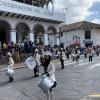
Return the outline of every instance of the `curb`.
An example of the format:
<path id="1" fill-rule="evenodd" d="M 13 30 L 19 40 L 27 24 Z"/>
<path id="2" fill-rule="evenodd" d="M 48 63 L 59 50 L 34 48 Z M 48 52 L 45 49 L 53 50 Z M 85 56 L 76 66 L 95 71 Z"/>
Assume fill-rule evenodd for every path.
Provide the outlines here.
<path id="1" fill-rule="evenodd" d="M 15 67 L 14 70 L 18 69 L 27 68 L 24 66 L 20 67 Z M 56 64 L 60 64 L 60 62 L 58 61 L 53 61 L 55 65 Z M 6 71 L 6 68 L 4 68 L 0 70 L 0 72 Z M 65 61 L 66 61 L 66 60 L 65 59 Z"/>

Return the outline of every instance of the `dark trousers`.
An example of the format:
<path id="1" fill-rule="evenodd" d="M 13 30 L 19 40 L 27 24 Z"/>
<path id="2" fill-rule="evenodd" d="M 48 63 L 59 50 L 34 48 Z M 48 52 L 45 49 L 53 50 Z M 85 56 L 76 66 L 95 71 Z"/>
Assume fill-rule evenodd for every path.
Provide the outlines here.
<path id="1" fill-rule="evenodd" d="M 96 52 L 97 56 L 99 56 L 99 52 Z"/>
<path id="2" fill-rule="evenodd" d="M 34 69 L 34 74 L 36 77 L 39 73 L 39 66 L 36 66 Z"/>
<path id="3" fill-rule="evenodd" d="M 69 54 L 67 54 L 67 59 L 69 59 Z"/>
<path id="4" fill-rule="evenodd" d="M 85 55 L 85 58 L 87 58 L 87 54 L 83 54 Z"/>
<path id="5" fill-rule="evenodd" d="M 89 56 L 89 62 L 92 62 L 92 56 Z"/>
<path id="6" fill-rule="evenodd" d="M 48 67 L 49 63 L 43 63 L 44 73 L 47 73 L 48 71 Z"/>
<path id="7" fill-rule="evenodd" d="M 60 60 L 61 62 L 61 68 L 64 69 L 64 60 Z"/>
<path id="8" fill-rule="evenodd" d="M 48 68 L 47 66 L 44 66 L 44 73 L 46 73 Z"/>

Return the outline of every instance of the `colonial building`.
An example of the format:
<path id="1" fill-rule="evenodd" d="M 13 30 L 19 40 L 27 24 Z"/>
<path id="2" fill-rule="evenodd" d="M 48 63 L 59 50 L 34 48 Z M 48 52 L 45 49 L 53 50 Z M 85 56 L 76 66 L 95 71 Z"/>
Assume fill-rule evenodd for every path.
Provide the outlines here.
<path id="1" fill-rule="evenodd" d="M 60 36 L 60 43 L 64 45 L 64 47 L 68 46 L 69 45 L 79 45 L 83 46 L 96 45 L 100 45 L 100 25 L 98 24 L 93 23 L 85 21 L 80 21 L 82 22 L 79 22 L 63 26 L 61 29 Z"/>
<path id="2" fill-rule="evenodd" d="M 62 13 L 56 12 L 54 11 L 54 7 L 53 0 L 0 0 L 0 39 L 1 43 L 5 43 L 3 42 L 10 43 L 12 40 L 15 43 L 19 41 L 23 41 L 27 39 L 28 40 L 32 40 L 30 41 L 35 42 L 39 45 L 50 45 L 48 44 L 52 45 L 50 46 L 59 45 L 59 35 L 58 37 L 59 29 L 59 24 L 64 22 L 65 20 L 65 15 Z M 50 11 L 48 8 L 48 7 L 50 3 L 52 8 Z"/>

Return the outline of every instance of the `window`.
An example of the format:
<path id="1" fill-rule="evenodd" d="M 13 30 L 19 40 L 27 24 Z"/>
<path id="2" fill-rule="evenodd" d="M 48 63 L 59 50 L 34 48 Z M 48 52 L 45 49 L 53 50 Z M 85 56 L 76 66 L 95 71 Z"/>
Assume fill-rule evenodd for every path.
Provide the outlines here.
<path id="1" fill-rule="evenodd" d="M 91 30 L 85 30 L 85 39 L 91 39 Z"/>

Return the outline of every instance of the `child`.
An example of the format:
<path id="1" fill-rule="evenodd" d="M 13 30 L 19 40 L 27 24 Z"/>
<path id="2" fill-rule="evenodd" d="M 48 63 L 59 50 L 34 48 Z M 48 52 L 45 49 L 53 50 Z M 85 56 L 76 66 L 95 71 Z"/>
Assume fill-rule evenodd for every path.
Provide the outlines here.
<path id="1" fill-rule="evenodd" d="M 12 69 L 13 70 L 14 61 L 10 52 L 8 52 L 7 54 L 8 64 L 7 62 L 8 66 L 8 69 Z M 9 75 L 9 79 L 11 83 L 14 79 L 13 80 L 13 75 Z"/>
<path id="2" fill-rule="evenodd" d="M 47 100 L 51 100 L 52 96 L 52 90 L 55 86 L 56 88 L 57 82 L 56 84 L 55 71 L 55 67 L 51 57 L 50 55 L 50 62 L 48 66 L 48 71 L 50 79 L 52 79 L 54 81 L 54 85 L 47 91 Z"/>

